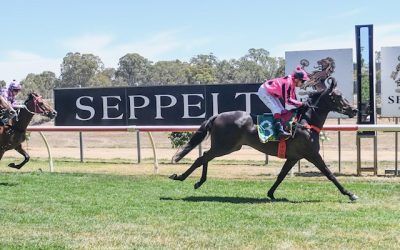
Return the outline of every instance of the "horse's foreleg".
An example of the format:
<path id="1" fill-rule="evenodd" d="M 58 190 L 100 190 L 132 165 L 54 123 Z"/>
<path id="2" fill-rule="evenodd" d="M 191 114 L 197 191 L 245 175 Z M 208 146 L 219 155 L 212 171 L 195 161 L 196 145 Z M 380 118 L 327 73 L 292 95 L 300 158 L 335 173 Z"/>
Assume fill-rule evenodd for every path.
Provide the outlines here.
<path id="1" fill-rule="evenodd" d="M 309 157 L 306 157 L 306 159 L 315 165 L 330 181 L 332 181 L 339 190 L 343 195 L 347 195 L 351 201 L 354 201 L 358 199 L 358 197 L 345 189 L 344 188 L 338 181 L 331 171 L 329 170 L 324 161 L 319 153 L 317 153 Z"/>
<path id="2" fill-rule="evenodd" d="M 270 199 L 273 200 L 275 199 L 274 194 L 275 191 L 280 184 L 284 179 L 290 170 L 295 164 L 298 160 L 291 159 L 287 159 L 282 168 L 277 178 L 277 179 L 273 185 L 270 189 L 267 194 Z"/>
<path id="3" fill-rule="evenodd" d="M 24 160 L 19 164 L 11 163 L 8 165 L 9 167 L 19 169 L 21 168 L 29 161 L 30 157 L 24 149 L 23 149 L 21 144 L 19 145 L 14 149 L 22 155 L 24 156 Z"/>

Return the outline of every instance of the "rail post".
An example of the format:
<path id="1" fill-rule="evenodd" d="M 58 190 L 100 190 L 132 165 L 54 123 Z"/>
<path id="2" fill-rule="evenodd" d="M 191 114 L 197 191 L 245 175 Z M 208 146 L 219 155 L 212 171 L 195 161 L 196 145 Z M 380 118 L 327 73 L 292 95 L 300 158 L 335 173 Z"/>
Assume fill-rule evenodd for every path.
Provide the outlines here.
<path id="1" fill-rule="evenodd" d="M 141 150 L 140 135 L 140 131 L 138 130 L 136 131 L 137 143 L 137 162 L 138 164 L 141 163 Z"/>
<path id="2" fill-rule="evenodd" d="M 395 171 L 394 175 L 397 176 L 398 174 L 398 133 L 396 130 L 395 135 Z M 395 120 L 396 125 L 398 125 L 398 117 L 396 117 Z"/>
<path id="3" fill-rule="evenodd" d="M 39 133 L 41 136 L 44 142 L 48 152 L 49 162 L 49 164 L 50 172 L 54 172 L 54 167 L 51 151 L 47 140 L 43 133 L 40 130 Z"/>
<path id="4" fill-rule="evenodd" d="M 156 151 L 155 145 L 151 132 L 147 131 L 149 138 L 152 145 L 153 152 L 154 162 L 154 173 L 157 174 L 158 174 L 158 166 L 159 168 L 158 161 Z"/>
<path id="5" fill-rule="evenodd" d="M 79 133 L 79 140 L 80 144 L 79 142 L 80 148 L 80 161 L 82 164 L 83 160 L 83 156 L 84 158 L 83 153 L 83 136 L 81 130 Z"/>
<path id="6" fill-rule="evenodd" d="M 338 131 L 338 172 L 341 173 L 341 131 Z M 341 121 L 339 117 L 338 119 L 338 125 L 342 124 L 341 123 Z"/>

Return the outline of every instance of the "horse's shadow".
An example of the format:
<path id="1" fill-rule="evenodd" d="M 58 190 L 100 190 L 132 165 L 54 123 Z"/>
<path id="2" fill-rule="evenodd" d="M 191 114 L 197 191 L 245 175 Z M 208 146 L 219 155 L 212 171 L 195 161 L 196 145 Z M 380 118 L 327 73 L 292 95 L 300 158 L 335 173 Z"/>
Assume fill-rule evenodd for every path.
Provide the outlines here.
<path id="1" fill-rule="evenodd" d="M 325 175 L 320 172 L 314 172 L 308 171 L 306 172 L 294 173 L 295 176 L 306 177 L 325 177 Z M 357 177 L 357 175 L 356 174 L 340 173 L 336 173 L 335 171 L 334 175 L 336 176 L 351 177 Z"/>
<path id="2" fill-rule="evenodd" d="M 15 183 L 1 182 L 0 181 L 0 186 L 4 186 L 9 187 L 17 186 L 19 184 Z"/>
<path id="3" fill-rule="evenodd" d="M 319 200 L 312 200 L 296 201 L 292 201 L 284 198 L 282 199 L 276 199 L 272 200 L 268 198 L 263 198 L 241 197 L 237 197 L 217 196 L 188 196 L 190 197 L 178 198 L 164 197 L 160 197 L 160 200 L 165 201 L 174 201 L 197 202 L 219 202 L 223 203 L 244 204 L 248 204 L 271 203 L 278 202 L 293 203 L 311 203 L 322 202 Z"/>

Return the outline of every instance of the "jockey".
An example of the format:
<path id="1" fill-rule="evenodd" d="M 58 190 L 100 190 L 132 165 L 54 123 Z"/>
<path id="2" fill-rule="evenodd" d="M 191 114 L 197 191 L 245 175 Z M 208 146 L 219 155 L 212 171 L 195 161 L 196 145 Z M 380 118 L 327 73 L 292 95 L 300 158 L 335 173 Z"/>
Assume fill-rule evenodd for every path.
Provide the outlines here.
<path id="1" fill-rule="evenodd" d="M 301 106 L 306 105 L 296 99 L 295 87 L 299 87 L 303 86 L 304 82 L 309 80 L 307 73 L 299 66 L 297 66 L 291 75 L 279 78 L 272 79 L 267 81 L 261 85 L 257 93 L 259 97 L 263 102 L 271 111 L 274 117 L 274 127 L 277 132 L 280 139 L 287 138 L 291 136 L 291 134 L 285 131 L 283 127 L 282 116 L 286 114 L 289 110 L 301 107 Z"/>
<path id="2" fill-rule="evenodd" d="M 18 106 L 16 102 L 16 96 L 18 95 L 22 88 L 21 84 L 15 80 L 13 80 L 9 85 L 4 88 L 1 89 L 1 96 L 5 98 L 11 105 L 13 107 L 14 107 Z"/>

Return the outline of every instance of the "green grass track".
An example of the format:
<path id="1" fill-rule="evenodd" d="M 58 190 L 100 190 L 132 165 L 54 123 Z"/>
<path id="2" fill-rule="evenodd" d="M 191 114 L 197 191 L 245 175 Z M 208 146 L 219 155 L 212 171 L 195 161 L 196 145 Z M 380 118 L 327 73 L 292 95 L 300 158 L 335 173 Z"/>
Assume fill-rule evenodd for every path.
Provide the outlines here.
<path id="1" fill-rule="evenodd" d="M 126 248 L 154 249 L 201 248 L 243 249 L 294 248 L 335 249 L 339 248 L 392 249 L 400 249 L 400 183 L 395 181 L 387 182 L 360 178 L 338 177 L 345 187 L 360 196 L 360 200 L 354 203 L 349 202 L 347 197 L 342 196 L 330 181 L 317 177 L 296 177 L 286 179 L 276 192 L 276 197 L 281 199 L 277 202 L 270 202 L 266 197 L 266 192 L 273 182 L 273 178 L 252 180 L 210 179 L 197 191 L 192 188 L 197 179 L 191 178 L 184 182 L 171 181 L 165 176 L 132 176 L 83 173 L 48 173 L 35 171 L 26 173 L 12 172 L 0 172 L 0 249 L 36 249 L 90 248 L 95 249 Z"/>

